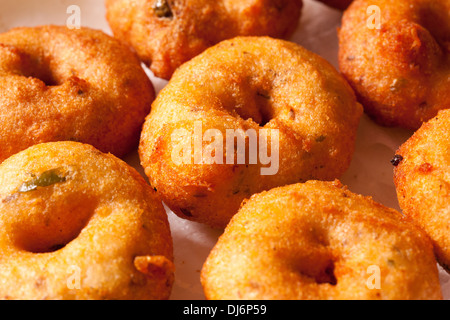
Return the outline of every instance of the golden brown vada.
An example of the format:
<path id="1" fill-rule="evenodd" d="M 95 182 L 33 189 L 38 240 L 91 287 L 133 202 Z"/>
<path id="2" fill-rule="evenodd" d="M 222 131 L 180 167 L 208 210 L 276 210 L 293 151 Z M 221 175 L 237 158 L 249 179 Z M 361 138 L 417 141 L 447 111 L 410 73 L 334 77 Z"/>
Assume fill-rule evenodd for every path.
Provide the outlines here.
<path id="1" fill-rule="evenodd" d="M 172 241 L 166 213 L 159 198 L 140 175 L 131 167 L 111 154 L 104 154 L 89 145 L 75 142 L 52 142 L 33 146 L 10 157 L 0 165 L 0 246 L 1 250 L 0 267 L 0 299 L 36 300 L 47 299 L 168 299 L 174 279 Z"/>
<path id="2" fill-rule="evenodd" d="M 450 241 L 449 237 L 450 231 L 450 109 L 439 112 L 436 117 L 423 124 L 421 128 L 412 135 L 398 150 L 393 162 L 396 166 L 394 170 L 394 181 L 396 186 L 399 203 L 403 212 L 417 222 L 429 235 L 432 240 L 437 258 L 441 265 L 450 273 Z"/>
<path id="3" fill-rule="evenodd" d="M 362 110 L 350 87 L 336 70 L 327 62 L 317 55 L 292 42 L 266 37 L 239 37 L 219 43 L 180 67 L 152 105 L 152 110 L 144 123 L 139 150 L 140 159 L 151 184 L 170 208 L 181 217 L 216 227 L 225 227 L 232 215 L 236 213 L 243 200 L 253 194 L 277 186 L 314 179 L 323 180 L 333 180 L 346 170 L 352 158 L 356 133 Z M 239 151 L 239 140 L 244 147 Z M 177 160 L 178 154 L 184 161 Z"/>
<path id="4" fill-rule="evenodd" d="M 67 140 L 77 141 L 90 144 L 104 152 L 111 152 L 120 158 L 137 146 L 142 124 L 154 98 L 154 90 L 137 57 L 127 46 L 100 31 L 84 28 L 71 30 L 61 26 L 44 26 L 28 28 L 16 28 L 0 35 L 0 162 L 12 155 L 32 145 L 45 142 Z"/>
<path id="5" fill-rule="evenodd" d="M 450 0 L 356 0 L 343 15 L 341 28 L 339 34 L 339 61 L 340 69 L 355 91 L 366 112 L 378 123 L 387 126 L 397 126 L 417 130 L 423 122 L 435 117 L 439 110 L 450 108 Z"/>
<path id="6" fill-rule="evenodd" d="M 209 47 L 221 41 L 238 36 L 269 36 L 279 38 L 287 38 L 295 29 L 298 23 L 302 4 L 302 0 L 244 0 L 238 1 L 220 0 L 106 0 L 107 19 L 113 32 L 116 37 L 126 42 L 135 49 L 142 61 L 146 63 L 157 77 L 169 79 L 177 67 L 199 54 Z"/>
<path id="7" fill-rule="evenodd" d="M 252 196 L 232 219 L 208 257 L 202 269 L 201 278 L 206 298 L 215 300 L 254 299 L 287 300 L 311 300 L 333 299 L 337 300 L 408 299 L 442 299 L 437 266 L 430 240 L 422 230 L 395 210 L 387 208 L 366 197 L 352 193 L 338 181 L 332 182 L 310 181 L 305 183 L 280 187 Z"/>

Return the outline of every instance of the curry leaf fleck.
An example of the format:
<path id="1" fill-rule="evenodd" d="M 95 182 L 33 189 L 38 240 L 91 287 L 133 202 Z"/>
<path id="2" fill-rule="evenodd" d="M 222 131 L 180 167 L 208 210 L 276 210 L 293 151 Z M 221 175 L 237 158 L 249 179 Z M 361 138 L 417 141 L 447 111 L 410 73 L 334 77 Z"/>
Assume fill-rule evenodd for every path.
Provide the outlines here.
<path id="1" fill-rule="evenodd" d="M 61 168 L 57 168 L 42 172 L 41 174 L 34 177 L 30 180 L 26 181 L 19 187 L 18 192 L 27 192 L 35 190 L 39 187 L 46 187 L 57 183 L 61 183 L 66 181 L 66 176 L 62 172 Z"/>

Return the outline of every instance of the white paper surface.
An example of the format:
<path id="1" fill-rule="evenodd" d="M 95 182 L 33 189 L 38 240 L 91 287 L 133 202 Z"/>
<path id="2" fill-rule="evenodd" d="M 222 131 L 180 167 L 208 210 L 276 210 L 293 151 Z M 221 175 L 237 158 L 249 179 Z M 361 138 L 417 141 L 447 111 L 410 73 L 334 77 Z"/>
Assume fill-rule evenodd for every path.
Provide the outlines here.
<path id="1" fill-rule="evenodd" d="M 380 127 L 374 123 L 364 115 L 360 124 L 354 157 L 351 166 L 341 179 L 344 184 L 348 185 L 351 191 L 372 197 L 377 201 L 385 205 L 399 210 L 392 178 L 392 167 L 390 161 L 396 150 L 412 133 L 406 130 Z M 202 265 L 221 232 L 200 224 L 180 219 L 168 210 L 169 219 L 173 236 L 176 271 L 174 284 L 171 299 L 188 299 L 197 300 L 204 299 L 203 291 L 199 279 Z M 78 5 L 81 10 L 81 25 L 111 33 L 105 18 L 104 0 L 0 0 L 0 32 L 4 32 L 13 27 L 53 24 L 65 25 L 70 15 L 67 10 L 70 5 Z M 338 43 L 336 31 L 340 24 L 341 12 L 334 10 L 312 0 L 304 0 L 304 7 L 299 26 L 291 40 L 320 55 L 338 68 L 337 59 Z M 450 299 L 450 276 L 439 267 L 442 290 L 445 299 Z M 143 175 L 136 152 L 125 159 L 128 163 L 132 165 Z M 168 82 L 156 78 L 146 69 L 157 92 Z"/>

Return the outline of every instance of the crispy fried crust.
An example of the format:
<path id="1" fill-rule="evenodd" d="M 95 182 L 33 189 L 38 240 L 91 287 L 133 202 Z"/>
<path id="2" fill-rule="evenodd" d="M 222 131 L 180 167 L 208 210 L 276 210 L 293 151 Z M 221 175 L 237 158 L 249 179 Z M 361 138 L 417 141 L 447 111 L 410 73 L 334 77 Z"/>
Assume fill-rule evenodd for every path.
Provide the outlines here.
<path id="1" fill-rule="evenodd" d="M 398 199 L 403 212 L 414 219 L 429 235 L 433 242 L 437 259 L 446 270 L 450 272 L 450 241 L 449 237 L 450 231 L 450 110 L 440 111 L 436 117 L 426 123 L 409 139 L 401 146 L 397 152 L 401 159 L 394 170 L 394 180 L 397 190 Z"/>
<path id="2" fill-rule="evenodd" d="M 0 269 L 0 299 L 168 299 L 174 278 L 171 235 L 166 214 L 158 196 L 132 167 L 110 154 L 104 154 L 91 146 L 75 142 L 55 142 L 36 145 L 9 158 L 0 165 L 0 246 L 1 250 Z"/>
<path id="3" fill-rule="evenodd" d="M 351 299 L 442 299 L 436 262 L 430 241 L 425 233 L 396 211 L 375 203 L 372 199 L 351 193 L 337 181 L 331 182 L 310 181 L 306 183 L 281 187 L 252 196 L 232 219 L 202 267 L 201 280 L 207 299 L 281 299 Z"/>
<path id="4" fill-rule="evenodd" d="M 123 44 L 100 31 L 83 28 L 79 30 L 70 30 L 66 27 L 54 26 L 44 26 L 32 28 L 17 28 L 0 35 L 0 163 L 11 155 L 38 143 L 65 140 L 78 141 L 91 144 L 103 152 L 109 152 L 121 157 L 137 146 L 141 126 L 154 98 L 154 88 L 141 66 L 139 59 Z"/>
<path id="5" fill-rule="evenodd" d="M 221 43 L 209 49 L 181 67 L 158 96 L 144 125 L 139 150 L 141 162 L 152 185 L 160 194 L 167 205 L 181 217 L 219 227 L 225 227 L 232 215 L 236 213 L 242 200 L 257 192 L 277 186 L 313 179 L 328 180 L 338 177 L 347 169 L 352 157 L 356 133 L 362 110 L 348 84 L 328 62 L 294 43 L 265 37 L 239 37 Z M 178 165 L 171 157 L 180 143 L 173 136 L 180 128 L 194 135 L 197 122 L 201 123 L 203 135 L 209 129 L 221 132 L 223 139 L 223 164 L 196 164 L 192 161 Z M 251 129 L 260 137 L 262 129 L 279 130 L 279 150 L 269 139 L 268 143 L 257 143 L 258 151 L 251 153 L 259 159 L 255 165 L 248 160 L 240 164 L 235 157 L 232 163 L 226 160 L 226 129 L 234 131 L 240 129 L 244 132 Z M 258 155 L 262 147 L 267 146 L 267 150 L 276 150 L 279 155 L 279 168 L 276 174 L 261 175 L 261 167 L 267 167 Z M 211 141 L 204 140 L 200 152 L 206 153 Z M 249 139 L 245 153 L 249 155 Z"/>
<path id="6" fill-rule="evenodd" d="M 435 116 L 439 110 L 448 108 L 450 104 L 450 62 L 449 58 L 450 42 L 450 1 L 446 0 L 431 1 L 427 0 L 356 0 L 344 14 L 339 35 L 339 62 L 341 71 L 354 89 L 366 112 L 378 123 L 387 126 L 399 126 L 416 130 L 424 122 Z M 380 29 L 376 28 L 377 11 L 375 6 L 379 7 Z"/>
<path id="7" fill-rule="evenodd" d="M 157 77 L 169 79 L 177 67 L 199 54 L 209 47 L 221 41 L 238 36 L 268 36 L 280 38 L 287 38 L 295 29 L 298 23 L 302 4 L 301 0 L 181 0 L 106 0 L 107 19 L 115 36 L 133 46 L 140 57 L 150 68 Z"/>

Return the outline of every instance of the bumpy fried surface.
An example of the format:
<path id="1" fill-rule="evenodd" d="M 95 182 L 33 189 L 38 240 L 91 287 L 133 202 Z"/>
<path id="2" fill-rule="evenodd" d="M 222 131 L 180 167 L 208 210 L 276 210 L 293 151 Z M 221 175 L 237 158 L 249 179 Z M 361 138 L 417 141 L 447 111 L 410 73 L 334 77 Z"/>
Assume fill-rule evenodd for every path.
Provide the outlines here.
<path id="1" fill-rule="evenodd" d="M 139 60 L 127 46 L 99 31 L 87 29 L 71 30 L 65 27 L 53 26 L 31 28 L 17 28 L 0 35 L 0 162 L 12 155 L 37 143 L 66 140 L 78 141 L 90 144 L 104 152 L 110 152 L 120 157 L 137 146 L 141 127 L 154 98 L 154 89 L 142 68 Z"/>
<path id="2" fill-rule="evenodd" d="M 390 126 L 399 126 L 416 130 L 424 122 L 435 116 L 439 110 L 450 108 L 450 23 L 450 0 L 445 0 L 356 0 L 344 14 L 339 35 L 339 59 L 340 69 L 355 90 L 360 101 L 369 115 L 380 124 Z M 380 15 L 380 29 L 374 28 L 377 15 L 376 10 L 368 12 L 369 6 L 378 6 Z"/>
<path id="3" fill-rule="evenodd" d="M 147 64 L 157 77 L 169 79 L 177 67 L 199 54 L 209 47 L 221 41 L 238 36 L 268 36 L 280 38 L 287 38 L 295 29 L 298 22 L 302 5 L 302 0 L 145 0 L 106 0 L 107 19 L 115 36 L 134 47 L 142 60 Z"/>
<path id="4" fill-rule="evenodd" d="M 442 299 L 437 267 L 430 241 L 424 232 L 396 211 L 375 203 L 372 199 L 351 193 L 337 181 L 333 182 L 310 181 L 304 184 L 297 184 L 278 188 L 252 196 L 232 219 L 210 254 L 202 269 L 201 278 L 206 297 L 210 299 L 406 299 Z"/>
<path id="5" fill-rule="evenodd" d="M 173 281 L 172 242 L 166 214 L 160 200 L 155 193 L 135 170 L 114 156 L 102 153 L 89 145 L 73 142 L 53 142 L 33 146 L 5 160 L 0 166 L 0 299 L 168 299 Z"/>
<path id="6" fill-rule="evenodd" d="M 257 192 L 277 186 L 314 179 L 331 180 L 339 176 L 347 169 L 352 157 L 356 132 L 362 110 L 348 84 L 328 62 L 294 43 L 265 37 L 240 37 L 220 43 L 209 49 L 178 69 L 166 87 L 160 92 L 144 125 L 139 149 L 141 162 L 152 185 L 160 194 L 167 205 L 181 217 L 205 223 L 215 227 L 224 227 L 237 211 L 242 200 Z M 200 122 L 203 135 L 210 128 L 223 136 L 223 164 L 216 162 L 211 164 L 190 162 L 176 163 L 172 157 L 181 142 L 172 136 L 177 130 L 182 129 L 196 137 L 195 125 Z M 226 160 L 226 129 L 246 131 L 252 129 L 261 138 L 261 129 L 279 131 L 279 149 L 269 138 L 266 144 L 257 142 L 257 151 L 250 153 L 258 158 L 254 165 L 248 159 L 250 142 L 246 139 L 245 164 L 237 160 L 237 145 L 232 162 Z M 265 145 L 279 155 L 279 168 L 276 174 L 262 175 L 261 167 L 271 167 L 262 161 L 259 153 Z M 204 138 L 200 148 L 191 151 L 194 161 L 198 150 L 203 154 L 212 153 L 209 149 L 211 142 Z"/>
<path id="7" fill-rule="evenodd" d="M 440 111 L 436 117 L 426 123 L 409 139 L 401 146 L 397 152 L 402 158 L 394 170 L 394 180 L 397 190 L 398 199 L 403 212 L 414 219 L 429 235 L 433 242 L 437 259 L 446 270 L 450 272 L 450 241 L 449 237 L 450 231 L 450 110 Z"/>

